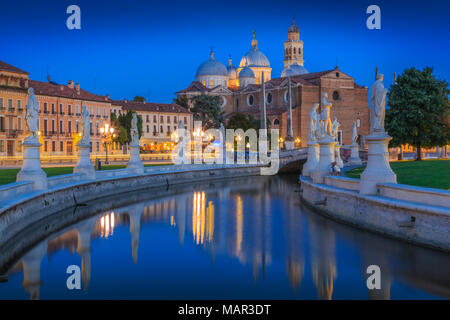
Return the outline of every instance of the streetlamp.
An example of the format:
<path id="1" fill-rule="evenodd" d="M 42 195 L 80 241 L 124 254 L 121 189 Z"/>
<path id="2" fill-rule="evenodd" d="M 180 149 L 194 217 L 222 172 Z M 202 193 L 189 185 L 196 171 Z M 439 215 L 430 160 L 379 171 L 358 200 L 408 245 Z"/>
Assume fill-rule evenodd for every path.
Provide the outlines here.
<path id="1" fill-rule="evenodd" d="M 112 140 L 113 137 L 114 139 L 116 135 L 114 133 L 114 128 L 112 127 L 107 123 L 105 123 L 104 127 L 100 128 L 100 131 L 102 135 L 105 140 L 104 142 L 106 157 L 105 164 L 109 164 L 108 159 L 108 152 L 107 148 L 109 140 L 113 141 Z"/>

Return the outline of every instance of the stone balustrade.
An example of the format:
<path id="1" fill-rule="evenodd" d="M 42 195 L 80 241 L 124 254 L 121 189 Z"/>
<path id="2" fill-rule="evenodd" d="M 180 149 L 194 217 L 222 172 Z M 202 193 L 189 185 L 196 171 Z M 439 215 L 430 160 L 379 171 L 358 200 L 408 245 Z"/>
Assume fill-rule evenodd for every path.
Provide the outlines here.
<path id="1" fill-rule="evenodd" d="M 48 188 L 52 188 L 56 187 L 60 185 L 73 183 L 82 180 L 82 174 L 76 173 L 72 174 L 68 174 L 56 176 L 48 178 Z"/>
<path id="2" fill-rule="evenodd" d="M 351 190 L 359 191 L 360 187 L 360 180 L 351 178 L 336 176 L 326 176 L 324 179 L 324 184 L 335 187 L 340 188 Z"/>
<path id="3" fill-rule="evenodd" d="M 23 194 L 27 193 L 32 192 L 33 188 L 33 183 L 30 181 L 21 181 L 23 182 L 18 182 L 12 183 L 2 186 L 0 186 L 0 202 L 2 202 L 10 200 L 10 199 L 18 197 Z"/>
<path id="4" fill-rule="evenodd" d="M 446 190 L 442 190 L 431 188 L 412 186 L 400 184 L 388 183 L 381 183 L 377 185 L 379 191 L 379 195 L 383 197 L 400 200 L 419 203 L 434 206 L 440 206 L 449 208 L 449 216 L 450 214 L 450 191 Z"/>

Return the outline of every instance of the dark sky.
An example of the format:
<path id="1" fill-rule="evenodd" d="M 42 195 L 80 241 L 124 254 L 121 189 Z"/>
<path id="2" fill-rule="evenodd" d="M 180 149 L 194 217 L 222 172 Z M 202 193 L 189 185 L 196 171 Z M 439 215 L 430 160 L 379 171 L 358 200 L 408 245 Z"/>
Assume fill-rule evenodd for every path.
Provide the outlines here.
<path id="1" fill-rule="evenodd" d="M 406 68 L 432 66 L 439 77 L 450 81 L 450 1 L 441 0 L 413 1 L 369 1 L 363 0 L 279 1 L 168 1 L 102 0 L 40 1 L 32 0 L 10 1 L 0 0 L 0 59 L 29 72 L 32 79 L 46 81 L 48 71 L 53 81 L 66 84 L 69 79 L 79 82 L 82 88 L 98 94 L 110 94 L 113 99 L 133 98 L 137 94 L 155 102 L 171 102 L 175 92 L 188 86 L 194 79 L 198 65 L 208 59 L 210 47 L 214 47 L 216 58 L 227 64 L 228 54 L 232 54 L 235 67 L 249 49 L 253 30 L 255 28 L 260 50 L 265 53 L 271 64 L 273 78 L 280 76 L 283 66 L 283 43 L 287 38 L 287 30 L 294 15 L 304 44 L 305 67 L 311 72 L 333 69 L 337 60 L 340 69 L 355 78 L 360 85 L 371 86 L 376 65 L 385 76 L 386 85 L 391 85 L 393 72 L 401 73 Z M 75 3 L 81 7 L 81 30 L 70 31 L 66 27 L 66 7 Z M 367 30 L 366 25 L 366 7 L 375 3 L 381 7 L 381 30 Z"/>

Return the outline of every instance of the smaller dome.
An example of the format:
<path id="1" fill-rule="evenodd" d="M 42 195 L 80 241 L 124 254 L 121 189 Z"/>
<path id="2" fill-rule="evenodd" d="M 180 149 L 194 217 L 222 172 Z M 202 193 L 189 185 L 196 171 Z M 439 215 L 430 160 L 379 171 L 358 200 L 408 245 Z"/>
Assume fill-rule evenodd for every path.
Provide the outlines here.
<path id="1" fill-rule="evenodd" d="M 204 62 L 198 67 L 197 72 L 197 76 L 210 75 L 212 75 L 227 76 L 228 72 L 228 71 L 224 64 L 214 58 L 214 53 L 215 52 L 211 51 L 209 60 L 208 60 Z"/>
<path id="2" fill-rule="evenodd" d="M 244 78 L 254 78 L 255 76 L 253 70 L 248 67 L 244 67 L 240 72 L 239 75 L 239 79 Z"/>
<path id="3" fill-rule="evenodd" d="M 281 77 L 285 77 L 292 76 L 301 75 L 309 73 L 305 67 L 301 66 L 296 63 L 293 64 L 288 67 L 289 68 L 284 69 L 281 75 Z"/>
<path id="4" fill-rule="evenodd" d="M 228 74 L 227 74 L 229 79 L 232 80 L 238 79 L 238 73 L 237 68 L 236 68 L 233 66 L 231 57 L 230 55 L 229 62 L 229 63 L 227 67 Z"/>
<path id="5" fill-rule="evenodd" d="M 295 20 L 294 18 L 291 25 L 288 29 L 288 33 L 299 33 L 299 29 L 297 25 L 295 24 Z"/>

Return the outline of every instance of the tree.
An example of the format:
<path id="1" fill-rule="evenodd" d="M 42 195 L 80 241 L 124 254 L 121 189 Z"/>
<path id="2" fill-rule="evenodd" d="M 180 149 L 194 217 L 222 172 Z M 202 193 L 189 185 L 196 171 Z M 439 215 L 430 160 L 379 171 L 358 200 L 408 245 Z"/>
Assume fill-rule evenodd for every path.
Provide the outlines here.
<path id="1" fill-rule="evenodd" d="M 388 96 L 388 104 L 389 108 L 386 111 L 386 130 L 393 138 L 389 146 L 396 147 L 406 143 L 417 148 L 417 160 L 422 160 L 421 148 L 447 145 L 450 140 L 450 133 L 448 121 L 450 107 L 448 99 L 449 91 L 447 82 L 436 78 L 433 74 L 432 68 L 425 68 L 421 71 L 414 68 L 410 68 L 397 78 L 397 82 L 391 86 Z"/>
<path id="2" fill-rule="evenodd" d="M 256 130 L 258 129 L 254 122 L 251 121 L 245 114 L 241 113 L 234 113 L 228 121 L 226 128 L 229 129 L 235 129 L 233 130 L 242 129 L 244 132 L 251 128 Z"/>
<path id="3" fill-rule="evenodd" d="M 203 125 L 203 130 L 206 130 L 210 128 L 216 128 L 220 127 L 220 124 L 224 122 L 224 113 L 220 107 L 220 103 L 221 97 L 202 94 L 191 98 L 193 105 L 191 111 L 195 120 L 201 121 Z"/>
<path id="4" fill-rule="evenodd" d="M 187 110 L 189 110 L 189 100 L 186 95 L 181 95 L 174 99 L 173 98 L 173 102 L 179 105 Z"/>
<path id="5" fill-rule="evenodd" d="M 111 113 L 111 123 L 116 130 L 117 135 L 114 141 L 118 142 L 122 145 L 131 142 L 131 124 L 134 111 L 128 109 L 126 114 L 121 114 L 117 117 L 115 113 Z M 140 138 L 142 135 L 142 125 L 143 121 L 141 116 L 137 115 L 138 123 L 137 121 L 139 136 Z"/>
<path id="6" fill-rule="evenodd" d="M 135 96 L 133 100 L 133 101 L 138 102 L 145 102 L 145 98 L 142 96 Z"/>

